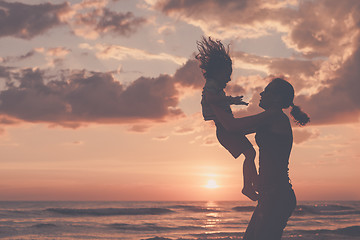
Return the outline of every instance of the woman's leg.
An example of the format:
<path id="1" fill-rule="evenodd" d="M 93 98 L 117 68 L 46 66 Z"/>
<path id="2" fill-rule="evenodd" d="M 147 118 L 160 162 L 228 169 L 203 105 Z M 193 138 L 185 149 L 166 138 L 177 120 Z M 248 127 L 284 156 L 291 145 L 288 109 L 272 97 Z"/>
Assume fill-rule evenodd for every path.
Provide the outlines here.
<path id="1" fill-rule="evenodd" d="M 261 214 L 259 206 L 259 204 L 258 204 L 255 209 L 253 213 L 251 218 L 244 235 L 243 240 L 255 240 L 255 234 L 256 226 L 260 220 L 260 216 Z"/>
<path id="2" fill-rule="evenodd" d="M 279 191 L 271 192 L 261 192 L 259 203 L 254 212 L 244 236 L 244 240 L 280 240 L 288 220 L 296 206 L 296 198 L 293 190 L 290 188 Z"/>

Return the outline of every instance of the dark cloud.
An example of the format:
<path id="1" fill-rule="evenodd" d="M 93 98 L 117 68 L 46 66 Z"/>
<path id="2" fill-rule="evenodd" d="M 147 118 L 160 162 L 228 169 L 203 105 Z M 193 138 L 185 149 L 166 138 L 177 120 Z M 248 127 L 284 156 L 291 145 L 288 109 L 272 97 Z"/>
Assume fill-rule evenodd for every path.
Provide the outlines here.
<path id="1" fill-rule="evenodd" d="M 8 79 L 10 76 L 10 67 L 1 66 L 0 64 L 0 78 L 4 78 Z"/>
<path id="2" fill-rule="evenodd" d="M 349 57 L 345 63 L 335 73 L 335 77 L 329 80 L 329 86 L 323 88 L 318 93 L 311 96 L 299 96 L 295 101 L 302 105 L 304 109 L 310 114 L 312 123 L 317 124 L 328 124 L 348 122 L 358 122 L 360 115 L 360 97 L 359 93 L 360 85 L 360 44 L 351 57 Z"/>
<path id="3" fill-rule="evenodd" d="M 34 5 L 30 5 L 17 2 L 13 3 L 9 3 L 5 1 L 0 1 L 0 37 L 8 36 L 12 36 L 26 39 L 30 39 L 36 36 L 44 33 L 50 29 L 61 24 L 60 15 L 64 12 L 69 11 L 70 8 L 67 2 L 60 4 L 56 4 L 46 3 Z"/>
<path id="4" fill-rule="evenodd" d="M 297 13 L 289 24 L 291 28 L 289 34 L 290 42 L 295 45 L 297 49 L 304 51 L 304 55 L 311 57 L 318 56 L 328 56 L 335 53 L 340 53 L 347 47 L 351 46 L 354 33 L 358 32 L 360 16 L 359 12 L 360 8 L 360 2 L 347 0 L 342 2 L 335 0 L 319 0 L 317 1 L 300 1 Z"/>
<path id="5" fill-rule="evenodd" d="M 35 50 L 32 50 L 23 55 L 19 56 L 10 56 L 3 58 L 2 63 L 6 63 L 19 61 L 24 60 L 33 56 L 37 53 L 36 52 Z"/>
<path id="6" fill-rule="evenodd" d="M 292 59 L 280 58 L 276 58 L 271 61 L 268 66 L 271 75 L 278 76 L 288 76 L 293 86 L 298 92 L 304 88 L 311 88 L 313 85 L 312 79 L 319 70 L 321 66 L 322 61 L 316 60 L 302 60 Z"/>
<path id="7" fill-rule="evenodd" d="M 95 38 L 99 34 L 111 33 L 117 35 L 124 36 L 128 36 L 135 32 L 138 28 L 146 23 L 146 19 L 141 17 L 136 17 L 133 13 L 129 12 L 124 13 L 111 11 L 110 9 L 102 7 L 96 8 L 96 1 L 92 7 L 91 2 L 80 3 L 79 6 L 73 7 L 67 2 L 60 4 L 45 3 L 32 5 L 17 2 L 11 3 L 0 0 L 0 37 L 11 36 L 26 39 L 30 39 L 38 35 L 43 34 L 53 27 L 63 24 L 69 25 L 79 35 L 86 37 L 86 33 L 90 36 L 93 34 L 86 30 L 86 26 L 96 33 Z M 76 13 L 72 16 L 74 10 Z"/>
<path id="8" fill-rule="evenodd" d="M 317 92 L 311 95 L 296 95 L 294 103 L 299 106 L 310 115 L 311 120 L 310 124 L 337 124 L 353 122 L 358 122 L 360 118 L 360 96 L 359 92 L 360 86 L 360 45 L 356 47 L 356 51 L 341 65 L 339 69 L 331 73 L 330 77 L 326 80 L 326 84 Z M 300 90 L 311 85 L 311 81 L 306 81 L 303 76 L 313 77 L 319 69 L 318 63 L 313 61 L 303 61 L 280 59 L 275 59 L 269 63 L 261 63 L 268 66 L 272 72 L 282 72 L 289 75 L 289 80 L 295 88 L 295 92 L 300 92 Z M 246 110 L 247 115 L 258 112 L 259 94 L 267 84 L 268 77 L 263 79 L 264 85 L 262 88 L 252 89 L 253 95 L 249 106 Z M 238 116 L 243 116 L 245 110 L 239 112 Z"/>
<path id="9" fill-rule="evenodd" d="M 198 61 L 193 59 L 189 59 L 183 66 L 177 70 L 174 76 L 175 81 L 186 87 L 191 87 L 195 89 L 197 89 L 202 88 L 205 82 L 205 80 L 203 77 L 201 70 L 200 70 Z"/>
<path id="10" fill-rule="evenodd" d="M 227 95 L 238 96 L 243 95 L 247 92 L 245 90 L 242 86 L 235 84 L 231 84 L 231 83 L 227 85 L 226 90 Z"/>
<path id="11" fill-rule="evenodd" d="M 288 35 L 286 41 L 288 45 L 302 52 L 304 56 L 311 57 L 324 56 L 328 56 L 336 52 L 341 52 L 345 48 L 351 45 L 353 35 L 357 30 L 360 18 L 359 10 L 360 8 L 360 2 L 349 0 L 345 1 L 331 0 L 301 1 L 291 7 L 285 1 L 277 0 L 266 1 L 262 0 L 185 0 L 181 1 L 173 0 L 158 0 L 154 7 L 166 14 L 182 18 L 189 22 L 194 21 L 194 25 L 200 25 L 205 30 L 213 30 L 225 33 L 233 30 L 235 25 L 247 28 L 254 28 L 260 31 L 260 35 L 266 33 L 267 30 L 277 29 L 282 32 L 288 31 Z M 252 37 L 249 34 L 245 36 L 241 36 L 243 33 L 240 28 L 236 37 Z"/>
<path id="12" fill-rule="evenodd" d="M 101 32 L 108 32 L 108 31 L 121 35 L 127 36 L 136 31 L 138 27 L 143 25 L 146 21 L 145 18 L 139 17 L 135 17 L 133 13 L 129 12 L 125 13 L 119 13 L 111 11 L 110 10 L 105 8 L 103 14 L 99 20 L 98 21 L 95 29 Z"/>
<path id="13" fill-rule="evenodd" d="M 358 45 L 353 47 L 356 49 L 346 61 L 335 71 L 330 73 L 329 78 L 325 79 L 326 84 L 317 92 L 311 95 L 296 95 L 294 103 L 299 106 L 310 115 L 311 120 L 311 124 L 337 124 L 353 122 L 358 122 L 360 118 L 360 96 L 359 92 L 360 86 L 360 36 L 358 36 Z M 268 67 L 270 72 L 276 75 L 275 73 L 282 73 L 289 76 L 288 79 L 294 86 L 296 92 L 311 86 L 311 80 L 307 81 L 307 77 L 312 78 L 320 69 L 320 63 L 316 61 L 306 60 L 299 60 L 281 59 L 275 58 L 268 62 L 260 58 L 254 62 Z M 255 113 L 258 109 L 257 105 L 259 101 L 259 94 L 263 88 L 259 89 L 252 89 L 253 93 L 253 97 L 251 103 L 247 109 L 247 114 Z M 263 79 L 265 88 L 269 79 L 268 77 Z M 239 117 L 244 114 L 244 110 L 239 113 Z M 250 59 L 255 59 L 253 55 Z M 241 59 L 246 61 L 246 57 Z"/>
<path id="14" fill-rule="evenodd" d="M 88 27 L 98 34 L 111 33 L 115 35 L 128 36 L 134 33 L 138 28 L 142 26 L 147 22 L 145 18 L 141 17 L 136 17 L 132 12 L 128 12 L 124 13 L 111 11 L 107 8 L 100 9 L 93 9 L 91 12 L 79 13 L 75 15 L 75 33 L 82 36 L 86 37 L 89 33 L 83 32 L 82 28 Z M 80 31 L 76 31 L 76 27 L 80 27 Z"/>
<path id="15" fill-rule="evenodd" d="M 236 24 L 250 24 L 267 20 L 275 20 L 284 21 L 289 20 L 293 12 L 283 8 L 269 8 L 269 5 L 279 2 L 273 0 L 269 1 L 257 0 L 185 0 L 181 1 L 175 0 L 160 0 L 155 4 L 155 8 L 158 9 L 167 14 L 171 14 L 173 13 L 193 19 L 211 22 L 215 21 L 224 26 L 230 26 Z"/>
<path id="16" fill-rule="evenodd" d="M 178 117 L 183 116 L 183 112 L 178 108 L 179 94 L 175 84 L 189 86 L 189 82 L 183 83 L 185 76 L 191 76 L 185 71 L 192 62 L 186 64 L 175 73 L 176 78 L 165 74 L 155 78 L 140 77 L 125 87 L 113 77 L 111 73 L 80 71 L 72 71 L 66 72 L 59 76 L 57 80 L 52 80 L 53 76 L 48 77 L 45 72 L 38 69 L 25 69 L 11 75 L 12 80 L 5 89 L 0 92 L 0 114 L 24 121 L 35 122 L 46 122 L 52 125 L 57 124 L 67 127 L 78 127 L 83 123 L 95 122 L 110 123 L 127 123 L 142 120 L 163 121 L 170 117 Z M 132 131 L 144 131 L 147 129 L 135 124 Z M 190 85 L 198 87 L 197 80 Z"/>
<path id="17" fill-rule="evenodd" d="M 254 68 L 258 67 L 263 68 L 265 67 L 267 72 L 270 76 L 274 76 L 281 77 L 288 76 L 295 88 L 299 91 L 304 88 L 308 88 L 312 86 L 311 77 L 315 76 L 315 75 L 320 68 L 324 60 L 297 59 L 289 58 L 274 58 L 259 56 L 251 54 L 246 53 L 241 51 L 235 51 L 231 54 L 236 60 L 240 60 L 245 63 L 244 68 L 249 67 L 249 63 Z"/>
<path id="18" fill-rule="evenodd" d="M 174 82 L 170 76 L 164 75 L 154 78 L 147 78 L 143 77 L 136 80 L 126 88 L 112 77 L 110 73 L 97 73 L 99 72 L 88 73 L 84 71 L 76 73 L 72 73 L 63 81 L 61 80 L 45 82 L 44 72 L 39 70 L 25 69 L 21 73 L 17 78 L 19 82 L 19 86 L 12 86 L 0 92 L 0 113 L 19 119 L 32 122 L 43 122 L 56 123 L 68 126 L 78 126 L 70 123 L 85 122 L 125 122 L 134 121 L 142 119 L 160 120 L 173 116 L 178 116 L 182 114 L 181 110 L 176 107 L 178 103 L 177 91 L 174 86 Z"/>
<path id="19" fill-rule="evenodd" d="M 0 124 L 9 125 L 17 124 L 18 122 L 19 121 L 10 118 L 6 116 L 1 116 L 0 114 Z"/>

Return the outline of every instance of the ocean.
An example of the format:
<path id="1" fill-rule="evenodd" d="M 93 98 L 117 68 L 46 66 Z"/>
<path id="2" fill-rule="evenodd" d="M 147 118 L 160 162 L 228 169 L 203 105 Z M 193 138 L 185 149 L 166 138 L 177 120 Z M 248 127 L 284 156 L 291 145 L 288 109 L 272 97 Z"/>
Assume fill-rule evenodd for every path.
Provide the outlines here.
<path id="1" fill-rule="evenodd" d="M 28 202 L 9 201 L 0 203 L 0 238 L 7 239 L 114 239 L 138 240 L 142 239 L 147 240 L 192 239 L 241 239 L 251 216 L 255 203 L 249 202 L 186 202 L 74 202 Z M 350 202 L 298 202 L 298 207 L 289 221 L 284 233 L 283 239 L 302 240 L 351 240 L 360 239 L 360 200 Z"/>

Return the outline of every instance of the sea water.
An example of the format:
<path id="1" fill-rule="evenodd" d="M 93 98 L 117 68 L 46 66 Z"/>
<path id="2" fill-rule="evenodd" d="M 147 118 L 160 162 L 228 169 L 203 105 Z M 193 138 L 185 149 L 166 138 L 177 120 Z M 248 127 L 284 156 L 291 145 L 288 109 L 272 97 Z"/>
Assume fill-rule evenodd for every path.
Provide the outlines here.
<path id="1" fill-rule="evenodd" d="M 140 239 L 153 240 L 182 239 L 242 239 L 245 230 L 255 206 L 253 202 L 20 202 L 15 201 L 11 202 L 0 202 L 0 238 L 7 239 L 117 239 L 136 240 Z M 360 201 L 354 202 L 299 202 L 297 207 L 284 232 L 283 239 L 316 240 L 351 240 L 360 239 Z"/>

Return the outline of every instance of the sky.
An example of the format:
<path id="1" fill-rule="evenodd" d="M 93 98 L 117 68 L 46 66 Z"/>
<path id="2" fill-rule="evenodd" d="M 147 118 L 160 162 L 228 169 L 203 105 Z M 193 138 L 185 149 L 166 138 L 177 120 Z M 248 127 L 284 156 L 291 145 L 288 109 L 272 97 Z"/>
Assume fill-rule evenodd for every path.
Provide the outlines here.
<path id="1" fill-rule="evenodd" d="M 233 65 L 232 80 L 226 88 L 227 95 L 243 95 L 249 106 L 232 107 L 236 118 L 262 112 L 258 106 L 259 94 L 273 77 L 283 77 L 293 84 L 296 94 L 294 102 L 310 115 L 311 123 L 304 127 L 293 126 L 294 144 L 290 160 L 290 178 L 299 200 L 360 200 L 360 176 L 358 172 L 360 165 L 360 121 L 360 1 L 354 0 L 78 0 L 0 0 L 0 200 L 113 200 L 120 201 L 247 200 L 241 193 L 243 155 L 235 160 L 216 140 L 214 123 L 203 121 L 201 113 L 201 92 L 205 81 L 194 57 L 197 51 L 196 43 L 204 35 L 220 40 L 229 47 Z M 248 135 L 254 145 L 254 135 Z"/>

